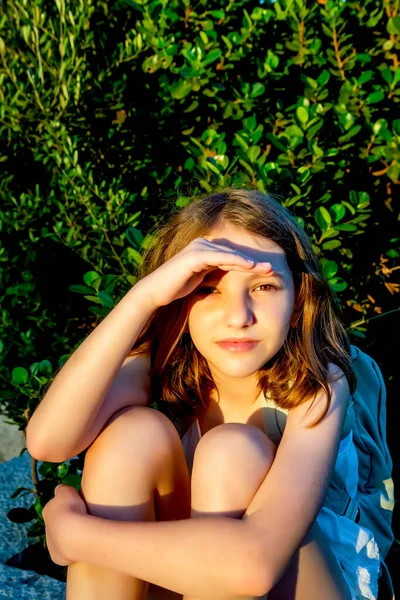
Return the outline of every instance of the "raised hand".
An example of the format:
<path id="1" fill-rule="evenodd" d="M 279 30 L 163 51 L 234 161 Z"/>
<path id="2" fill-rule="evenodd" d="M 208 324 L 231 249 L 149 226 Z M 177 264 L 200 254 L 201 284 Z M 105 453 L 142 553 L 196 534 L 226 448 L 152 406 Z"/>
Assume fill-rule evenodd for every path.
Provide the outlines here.
<path id="1" fill-rule="evenodd" d="M 236 270 L 245 270 L 268 274 L 273 272 L 270 262 L 257 262 L 240 252 L 223 245 L 212 242 L 200 236 L 189 243 L 186 247 L 157 269 L 142 279 L 135 285 L 148 300 L 149 304 L 155 310 L 189 294 L 201 283 L 207 273 L 218 268 L 225 271 Z"/>

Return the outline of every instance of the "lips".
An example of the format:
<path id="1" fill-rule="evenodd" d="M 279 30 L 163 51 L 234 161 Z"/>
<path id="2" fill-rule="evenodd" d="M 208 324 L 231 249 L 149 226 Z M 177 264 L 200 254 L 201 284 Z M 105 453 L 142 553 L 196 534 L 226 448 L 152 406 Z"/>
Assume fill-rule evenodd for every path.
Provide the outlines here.
<path id="1" fill-rule="evenodd" d="M 229 342 L 234 343 L 256 342 L 259 341 L 252 338 L 229 338 L 221 340 L 217 343 L 225 343 Z"/>
<path id="2" fill-rule="evenodd" d="M 258 343 L 258 340 L 243 341 L 237 342 L 239 341 L 229 341 L 223 340 L 225 341 L 217 342 L 217 345 L 222 349 L 227 351 L 236 352 L 244 352 L 254 349 Z"/>

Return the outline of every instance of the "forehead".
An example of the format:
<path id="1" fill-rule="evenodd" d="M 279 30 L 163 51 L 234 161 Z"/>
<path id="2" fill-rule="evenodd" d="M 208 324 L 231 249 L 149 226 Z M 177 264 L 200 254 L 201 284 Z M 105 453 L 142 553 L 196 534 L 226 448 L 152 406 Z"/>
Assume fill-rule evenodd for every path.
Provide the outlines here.
<path id="1" fill-rule="evenodd" d="M 268 238 L 251 233 L 245 230 L 230 224 L 226 224 L 212 228 L 207 235 L 202 237 L 217 244 L 219 244 L 240 252 L 248 256 L 254 260 L 262 262 L 266 261 L 270 262 L 274 270 L 285 275 L 290 274 L 285 252 L 280 246 Z"/>

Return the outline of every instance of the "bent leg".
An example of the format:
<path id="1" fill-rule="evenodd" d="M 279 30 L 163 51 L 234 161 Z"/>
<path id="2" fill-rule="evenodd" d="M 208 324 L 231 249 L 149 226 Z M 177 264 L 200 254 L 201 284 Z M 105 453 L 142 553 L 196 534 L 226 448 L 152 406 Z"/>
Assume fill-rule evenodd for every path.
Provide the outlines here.
<path id="1" fill-rule="evenodd" d="M 200 441 L 196 449 L 193 466 L 191 490 L 192 500 L 192 511 L 190 515 L 194 518 L 206 514 L 215 514 L 237 518 L 242 518 L 263 481 L 267 477 L 275 456 L 276 447 L 259 429 L 245 424 L 227 423 L 210 430 Z M 352 600 L 342 572 L 317 523 L 314 524 L 298 551 L 296 551 L 283 576 L 276 586 L 264 598 L 271 600 L 310 600 L 315 598 L 327 600 Z M 186 596 L 182 600 L 197 600 Z"/>
<path id="2" fill-rule="evenodd" d="M 215 515 L 241 519 L 259 487 L 267 475 L 273 461 L 276 449 L 275 445 L 256 427 L 239 423 L 228 423 L 213 428 L 202 437 L 196 448 L 193 465 L 191 488 L 192 505 L 191 514 L 192 518 Z M 198 600 L 191 596 L 184 596 L 182 600 Z"/>
<path id="3" fill-rule="evenodd" d="M 190 478 L 179 436 L 174 426 L 164 414 L 147 407 L 128 407 L 116 413 L 109 421 L 86 453 L 80 492 L 91 515 L 114 520 L 127 521 L 152 521 L 190 518 Z M 143 600 L 158 600 L 179 600 L 182 596 L 120 572 L 81 563 L 73 563 L 68 567 L 67 580 L 67 600 Z"/>

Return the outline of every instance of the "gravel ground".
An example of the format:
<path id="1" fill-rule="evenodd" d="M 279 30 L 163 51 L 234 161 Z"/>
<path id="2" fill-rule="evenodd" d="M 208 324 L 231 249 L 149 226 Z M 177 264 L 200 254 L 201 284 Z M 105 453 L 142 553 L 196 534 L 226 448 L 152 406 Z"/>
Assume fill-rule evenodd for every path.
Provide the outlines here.
<path id="1" fill-rule="evenodd" d="M 65 583 L 44 575 L 40 575 L 33 571 L 23 570 L 5 565 L 7 560 L 37 540 L 26 536 L 30 523 L 17 524 L 8 520 L 6 516 L 10 509 L 20 507 L 28 508 L 32 502 L 32 496 L 28 495 L 11 499 L 13 493 L 19 486 L 31 488 L 32 484 L 30 472 L 31 458 L 27 451 L 18 457 L 19 453 L 24 446 L 24 438 L 23 433 L 18 431 L 17 426 L 5 425 L 3 418 L 0 427 L 0 599 L 5 598 L 20 600 L 65 600 Z"/>

